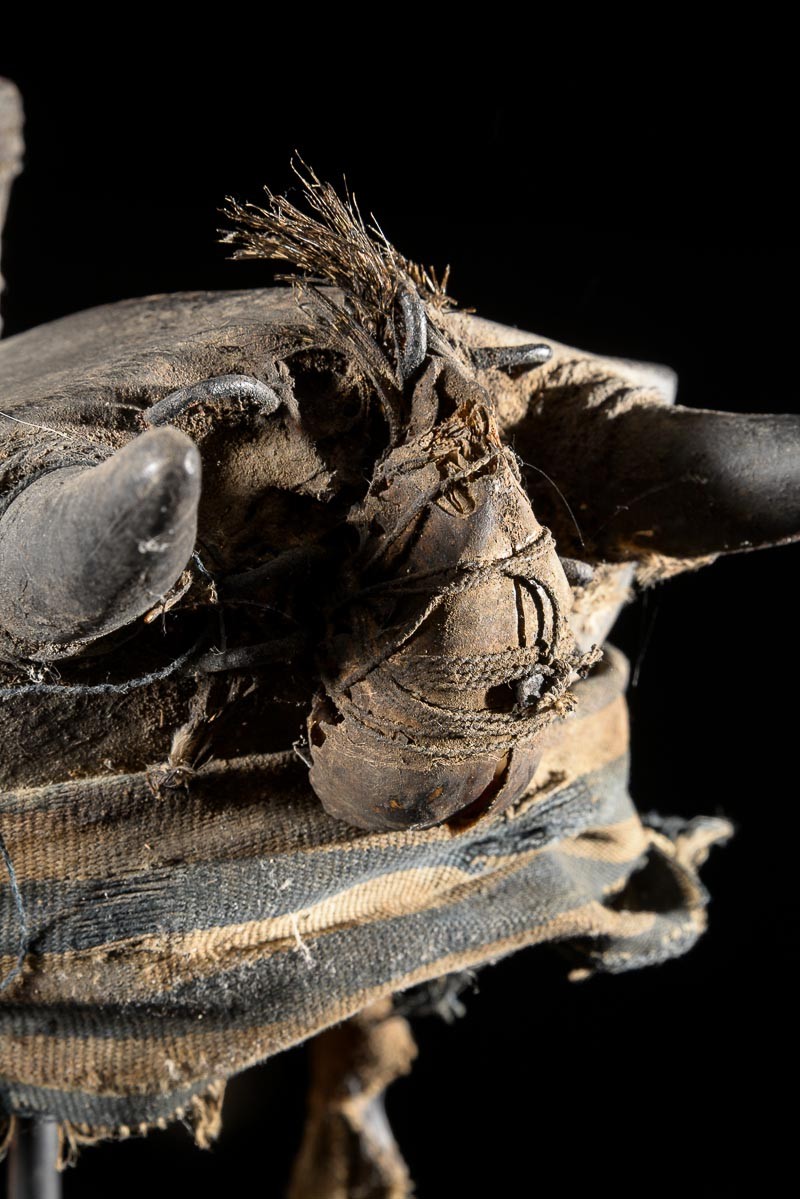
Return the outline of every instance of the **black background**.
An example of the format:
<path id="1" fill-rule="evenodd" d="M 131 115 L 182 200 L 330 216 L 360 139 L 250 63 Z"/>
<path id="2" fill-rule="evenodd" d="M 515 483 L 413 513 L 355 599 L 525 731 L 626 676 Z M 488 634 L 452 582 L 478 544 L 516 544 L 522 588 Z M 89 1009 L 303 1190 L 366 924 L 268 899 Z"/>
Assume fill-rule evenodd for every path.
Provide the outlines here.
<path id="1" fill-rule="evenodd" d="M 28 55 L 8 56 L 0 67 L 23 91 L 27 113 L 27 166 L 13 193 L 4 259 L 8 334 L 96 303 L 160 291 L 262 285 L 272 277 L 265 265 L 229 263 L 214 236 L 224 195 L 256 199 L 265 181 L 277 192 L 292 186 L 289 157 L 297 149 L 323 178 L 346 180 L 400 250 L 419 261 L 453 265 L 452 294 L 481 314 L 594 351 L 669 363 L 681 374 L 681 403 L 745 411 L 795 411 L 791 153 L 789 90 L 776 46 L 718 44 L 655 63 L 648 40 L 633 55 L 600 51 L 575 61 L 568 41 L 548 53 L 536 43 L 500 88 L 483 76 L 483 61 L 499 59 L 494 39 L 451 73 L 423 48 L 398 68 L 384 64 L 382 46 L 356 70 L 337 61 L 317 70 L 265 43 L 242 59 L 243 29 L 235 49 L 221 35 L 219 54 L 201 62 L 185 52 L 100 68 L 87 58 L 53 73 Z M 796 959 L 794 893 L 797 549 L 790 547 L 727 559 L 657 589 L 626 612 L 614 638 L 639 664 L 638 686 L 631 690 L 633 794 L 643 811 L 727 814 L 739 828 L 733 843 L 713 855 L 703 875 L 712 895 L 709 932 L 686 958 L 647 971 L 570 985 L 563 962 L 548 949 L 528 950 L 481 973 L 465 1019 L 450 1027 L 430 1018 L 416 1025 L 421 1053 L 412 1077 L 393 1087 L 388 1110 L 423 1198 L 531 1194 L 554 1169 L 570 1191 L 600 1185 L 713 1185 L 753 1164 L 767 1192 L 790 1133 L 777 1092 L 793 1076 L 788 977 Z M 181 1129 L 87 1152 L 65 1179 L 66 1196 L 250 1193 L 280 1196 L 302 1126 L 306 1056 L 298 1048 L 230 1084 L 223 1135 L 211 1153 L 200 1153 Z"/>

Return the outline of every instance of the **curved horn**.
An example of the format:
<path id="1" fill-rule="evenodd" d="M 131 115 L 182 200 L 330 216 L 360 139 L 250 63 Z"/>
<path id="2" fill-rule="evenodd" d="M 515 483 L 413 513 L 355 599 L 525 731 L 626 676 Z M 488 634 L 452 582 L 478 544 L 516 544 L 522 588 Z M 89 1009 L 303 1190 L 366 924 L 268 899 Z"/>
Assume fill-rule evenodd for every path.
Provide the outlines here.
<path id="1" fill-rule="evenodd" d="M 596 541 L 611 550 L 651 550 L 682 558 L 757 548 L 800 538 L 800 415 L 745 415 L 653 404 L 634 407 L 609 421 L 604 465 L 606 518 L 597 529 Z"/>
<path id="2" fill-rule="evenodd" d="M 10 505 L 0 520 L 0 623 L 13 637 L 48 648 L 36 656 L 59 657 L 58 644 L 101 636 L 139 617 L 172 586 L 190 557 L 195 543 L 200 485 L 200 456 L 192 440 L 172 427 L 145 432 L 96 468 L 60 468 L 31 483 Z"/>
<path id="3" fill-rule="evenodd" d="M 563 553 L 615 561 L 634 559 L 650 553 L 689 559 L 774 545 L 800 538 L 800 415 L 750 415 L 688 408 L 657 401 L 635 402 L 610 413 L 605 403 L 591 403 L 592 380 L 584 386 L 544 388 L 543 401 L 505 432 L 519 454 L 536 510 L 543 512 L 556 533 Z M 552 497 L 554 482 L 560 496 L 566 497 L 565 514 Z M 581 545 L 574 544 L 575 521 L 579 522 Z"/>

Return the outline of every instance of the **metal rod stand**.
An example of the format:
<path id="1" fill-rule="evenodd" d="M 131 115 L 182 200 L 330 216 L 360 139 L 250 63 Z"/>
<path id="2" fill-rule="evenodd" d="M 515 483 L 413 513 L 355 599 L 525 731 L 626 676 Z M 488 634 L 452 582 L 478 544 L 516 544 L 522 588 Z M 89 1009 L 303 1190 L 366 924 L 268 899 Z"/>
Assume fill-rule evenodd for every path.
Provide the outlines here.
<path id="1" fill-rule="evenodd" d="M 17 1129 L 9 1149 L 8 1190 L 8 1199 L 62 1199 L 61 1176 L 56 1169 L 58 1149 L 58 1133 L 56 1121 L 48 1118 L 21 1118 L 17 1119 Z"/>

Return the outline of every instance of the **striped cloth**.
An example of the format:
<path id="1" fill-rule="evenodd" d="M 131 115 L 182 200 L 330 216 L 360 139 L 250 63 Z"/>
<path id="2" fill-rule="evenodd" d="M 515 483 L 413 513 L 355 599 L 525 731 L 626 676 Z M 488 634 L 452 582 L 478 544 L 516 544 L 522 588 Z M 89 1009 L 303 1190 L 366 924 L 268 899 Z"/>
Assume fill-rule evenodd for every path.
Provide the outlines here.
<path id="1" fill-rule="evenodd" d="M 603 664 L 577 687 L 578 707 L 553 733 L 531 790 L 512 811 L 457 832 L 446 825 L 419 832 L 367 833 L 329 818 L 308 786 L 306 767 L 291 753 L 212 762 L 172 787 L 159 786 L 144 772 L 0 792 L 0 832 L 7 850 L 6 877 L 0 883 L 0 1103 L 7 1114 L 46 1113 L 59 1119 L 70 1143 L 158 1126 L 179 1115 L 196 1120 L 199 1141 L 214 1134 L 224 1079 L 396 992 L 453 971 L 480 966 L 526 946 L 555 941 L 567 950 L 576 972 L 632 969 L 686 952 L 704 928 L 706 895 L 695 873 L 710 844 L 729 835 L 729 825 L 718 819 L 643 824 L 627 792 L 626 662 L 619 652 L 607 646 Z M 24 916 L 24 965 L 15 976 Z"/>

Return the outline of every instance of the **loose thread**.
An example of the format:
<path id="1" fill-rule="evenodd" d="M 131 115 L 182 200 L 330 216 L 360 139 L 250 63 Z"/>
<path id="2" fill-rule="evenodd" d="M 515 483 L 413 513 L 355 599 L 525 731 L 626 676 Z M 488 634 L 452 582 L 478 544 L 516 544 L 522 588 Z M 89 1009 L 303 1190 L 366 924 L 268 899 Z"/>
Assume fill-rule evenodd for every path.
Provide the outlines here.
<path id="1" fill-rule="evenodd" d="M 38 431 L 48 432 L 60 437 L 67 438 L 79 441 L 96 448 L 90 440 L 77 434 L 66 431 L 59 430 L 47 425 L 37 423 L 22 419 L 4 411 L 0 411 L 0 416 L 17 424 L 34 429 Z"/>
<path id="2" fill-rule="evenodd" d="M 17 915 L 19 928 L 19 944 L 16 963 L 0 982 L 0 991 L 5 990 L 22 972 L 28 948 L 28 930 L 24 906 L 14 867 L 2 833 L 0 833 L 0 854 L 7 871 L 11 893 Z"/>
<path id="3" fill-rule="evenodd" d="M 125 695 L 136 689 L 167 678 L 181 670 L 192 658 L 208 635 L 204 633 L 188 650 L 166 666 L 143 675 L 118 683 L 81 684 L 39 683 L 0 688 L 0 699 L 11 699 L 28 695 L 64 693 L 74 695 L 99 695 L 106 694 Z"/>
<path id="4" fill-rule="evenodd" d="M 579 525 L 572 508 L 563 492 L 556 482 L 542 469 L 516 455 L 520 462 L 525 466 L 541 475 L 554 489 L 564 505 L 574 527 L 581 546 L 585 548 L 586 544 Z"/>

